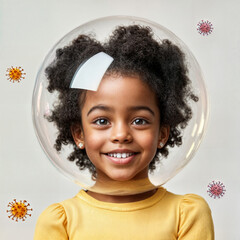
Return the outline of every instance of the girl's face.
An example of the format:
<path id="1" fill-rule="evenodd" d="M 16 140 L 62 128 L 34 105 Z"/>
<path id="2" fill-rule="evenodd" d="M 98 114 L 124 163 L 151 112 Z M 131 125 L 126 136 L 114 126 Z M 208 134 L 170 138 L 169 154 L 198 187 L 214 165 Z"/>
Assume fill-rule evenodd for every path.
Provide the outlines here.
<path id="1" fill-rule="evenodd" d="M 167 140 L 169 133 L 169 127 L 160 126 L 160 113 L 157 105 L 155 93 L 142 81 L 137 77 L 130 77 L 109 75 L 103 78 L 99 86 L 98 91 L 87 91 L 85 101 L 82 110 L 82 128 L 76 126 L 72 128 L 72 133 L 75 140 L 76 144 L 83 143 L 89 158 L 96 168 L 97 174 L 97 180 L 101 179 L 121 181 L 134 180 L 145 178 L 148 176 L 148 168 L 149 164 L 155 155 L 157 148 L 160 147 L 160 141 L 164 144 Z"/>

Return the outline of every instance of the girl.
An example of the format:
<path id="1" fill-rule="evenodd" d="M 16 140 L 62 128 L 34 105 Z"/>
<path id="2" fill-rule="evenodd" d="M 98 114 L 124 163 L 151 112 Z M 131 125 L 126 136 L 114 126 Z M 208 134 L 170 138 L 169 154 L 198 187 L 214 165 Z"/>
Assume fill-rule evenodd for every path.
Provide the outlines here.
<path id="1" fill-rule="evenodd" d="M 40 215 L 35 232 L 35 240 L 57 239 L 55 240 L 102 239 L 187 240 L 214 240 L 213 226 L 210 209 L 205 201 L 197 195 L 189 194 L 182 196 L 173 194 L 161 187 L 157 188 L 148 182 L 148 172 L 154 171 L 160 156 L 166 157 L 168 153 L 168 147 L 180 146 L 182 142 L 182 131 L 186 126 L 192 115 L 188 100 L 198 101 L 191 89 L 184 60 L 184 55 L 179 48 L 167 40 L 160 42 L 156 41 L 150 28 L 136 25 L 126 27 L 118 27 L 107 42 L 103 44 L 88 36 L 81 35 L 73 41 L 71 45 L 57 50 L 55 61 L 45 70 L 49 81 L 48 91 L 52 92 L 56 90 L 59 94 L 59 101 L 48 120 L 54 122 L 59 130 L 55 145 L 56 151 L 61 151 L 62 145 L 72 144 L 74 149 L 69 157 L 69 161 L 75 161 L 81 170 L 88 169 L 96 183 L 94 187 L 100 191 L 94 189 L 82 190 L 73 198 L 50 206 Z M 71 88 L 73 79 L 80 66 L 97 54 L 102 52 L 113 58 L 112 62 L 102 78 L 96 91 Z M 123 188 L 128 188 L 128 183 L 139 183 L 143 181 L 148 187 L 144 190 L 140 190 L 123 195 L 116 195 L 108 194 L 105 190 L 112 187 L 111 183 L 116 183 Z"/>

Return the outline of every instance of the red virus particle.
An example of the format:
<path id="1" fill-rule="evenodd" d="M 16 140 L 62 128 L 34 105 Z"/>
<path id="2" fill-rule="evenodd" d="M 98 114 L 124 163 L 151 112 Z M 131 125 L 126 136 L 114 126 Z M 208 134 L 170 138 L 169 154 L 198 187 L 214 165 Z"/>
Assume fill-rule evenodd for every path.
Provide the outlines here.
<path id="1" fill-rule="evenodd" d="M 218 182 L 212 181 L 213 182 L 209 183 L 207 193 L 208 191 L 209 196 L 214 198 L 214 199 L 223 197 L 224 193 L 225 195 L 226 190 L 224 185 L 219 180 Z"/>
<path id="2" fill-rule="evenodd" d="M 31 206 L 30 205 L 26 200 L 17 202 L 15 198 L 13 201 L 14 202 L 9 202 L 8 206 L 9 208 L 10 209 L 6 212 L 11 214 L 8 217 L 17 222 L 19 220 L 26 221 L 24 220 L 28 217 L 26 216 L 31 216 L 32 215 L 27 212 L 34 210 L 27 207 Z"/>
<path id="3" fill-rule="evenodd" d="M 7 72 L 6 76 L 9 77 L 7 79 L 12 82 L 15 83 L 15 82 L 19 82 L 23 79 L 25 79 L 24 75 L 25 75 L 27 74 L 23 72 L 24 70 L 20 67 L 12 67 L 7 69 Z"/>
<path id="4" fill-rule="evenodd" d="M 211 22 L 202 20 L 202 21 L 197 24 L 198 27 L 197 28 L 198 32 L 202 35 L 204 35 L 202 36 L 208 35 L 212 33 L 213 27 Z"/>

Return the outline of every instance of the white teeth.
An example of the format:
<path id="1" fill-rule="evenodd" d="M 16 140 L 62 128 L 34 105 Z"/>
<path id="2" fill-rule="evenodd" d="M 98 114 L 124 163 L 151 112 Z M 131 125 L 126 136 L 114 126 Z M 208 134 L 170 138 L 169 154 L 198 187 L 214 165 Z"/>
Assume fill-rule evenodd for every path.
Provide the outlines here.
<path id="1" fill-rule="evenodd" d="M 108 153 L 107 155 L 111 157 L 120 158 L 126 158 L 134 154 L 135 153 Z"/>

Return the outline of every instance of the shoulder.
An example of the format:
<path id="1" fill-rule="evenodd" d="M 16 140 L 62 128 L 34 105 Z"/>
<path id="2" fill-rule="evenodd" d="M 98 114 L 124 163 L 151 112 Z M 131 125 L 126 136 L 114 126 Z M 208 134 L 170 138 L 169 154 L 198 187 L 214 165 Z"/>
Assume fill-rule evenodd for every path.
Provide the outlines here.
<path id="1" fill-rule="evenodd" d="M 163 201 L 164 206 L 174 210 L 178 212 L 182 215 L 192 214 L 196 214 L 203 212 L 208 213 L 206 214 L 211 214 L 211 211 L 205 199 L 198 195 L 194 194 L 190 194 L 180 195 L 172 193 L 168 191 L 167 190 L 164 196 Z"/>
<path id="2" fill-rule="evenodd" d="M 190 194 L 180 195 L 176 194 L 166 191 L 166 193 L 164 197 L 164 200 L 169 204 L 171 204 L 176 207 L 179 207 L 181 212 L 186 211 L 190 211 L 194 209 L 204 210 L 210 211 L 210 209 L 207 203 L 204 199 L 204 198 L 198 195 L 194 194 Z"/>
<path id="3" fill-rule="evenodd" d="M 209 207 L 207 201 L 206 203 L 205 199 L 198 195 L 194 194 L 186 194 L 181 197 L 180 205 L 180 209 L 182 213 L 191 211 L 195 211 L 202 212 L 202 211 L 206 212 L 211 213 L 211 211 Z"/>
<path id="4" fill-rule="evenodd" d="M 76 207 L 77 208 L 79 208 L 79 200 L 75 195 L 75 197 L 65 200 L 61 202 L 52 204 L 45 209 L 41 214 L 39 218 L 48 218 L 53 219 L 51 218 L 60 219 L 67 221 L 67 218 L 71 211 L 77 211 Z"/>
<path id="5" fill-rule="evenodd" d="M 40 215 L 38 221 L 39 222 L 48 224 L 52 222 L 60 223 L 60 221 L 62 225 L 66 226 L 69 221 L 76 215 L 76 211 L 79 215 L 81 211 L 81 208 L 83 208 L 82 204 L 80 200 L 76 195 L 75 197 L 65 200 L 59 203 L 56 203 L 52 204 L 45 209 Z"/>
<path id="6" fill-rule="evenodd" d="M 55 203 L 46 208 L 41 214 L 38 219 L 35 230 L 34 239 L 35 240 L 41 240 L 56 239 L 63 240 L 68 239 L 67 236 L 68 236 L 67 231 L 67 219 L 65 211 L 62 205 L 58 203 Z"/>
<path id="7" fill-rule="evenodd" d="M 45 209 L 41 214 L 40 216 L 43 217 L 49 217 L 54 215 L 59 217 L 63 217 L 65 215 L 65 211 L 63 205 L 60 203 L 56 203 L 52 204 Z"/>
<path id="8" fill-rule="evenodd" d="M 49 221 L 54 220 L 59 220 L 66 221 L 66 215 L 65 210 L 62 204 L 58 203 L 55 203 L 49 206 L 43 211 L 39 217 L 38 221 L 41 221 L 46 222 L 47 219 Z"/>
<path id="9" fill-rule="evenodd" d="M 179 208 L 179 239 L 207 239 L 211 240 L 214 239 L 214 231 L 213 222 L 212 218 L 211 211 L 206 201 L 201 197 L 197 195 L 193 194 L 187 194 L 182 196 L 180 201 Z M 182 237 L 185 236 L 186 238 Z"/>

